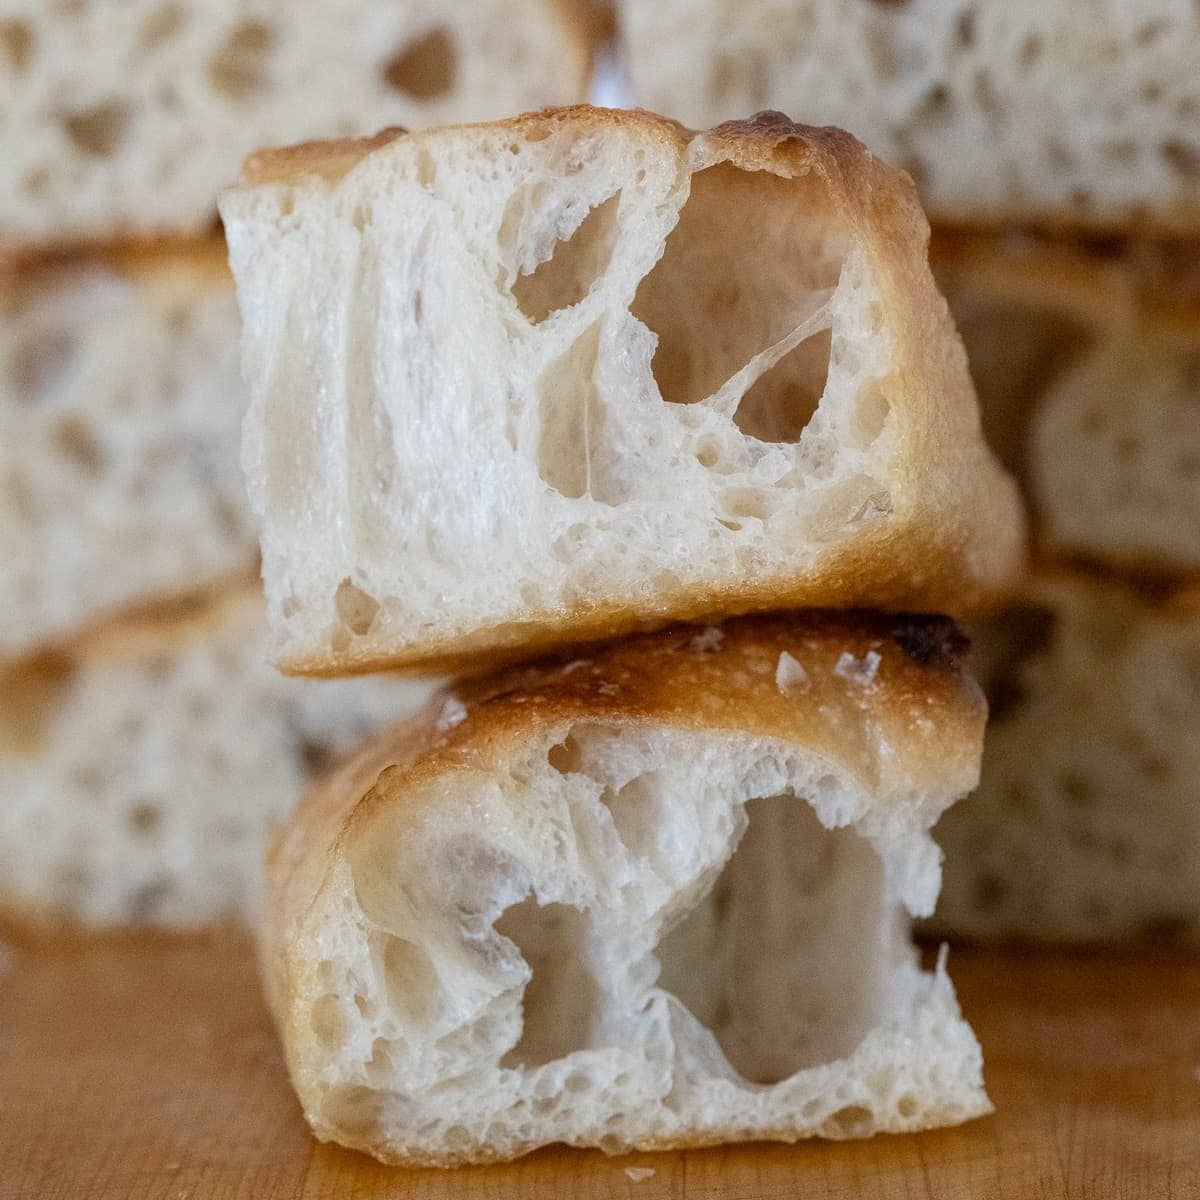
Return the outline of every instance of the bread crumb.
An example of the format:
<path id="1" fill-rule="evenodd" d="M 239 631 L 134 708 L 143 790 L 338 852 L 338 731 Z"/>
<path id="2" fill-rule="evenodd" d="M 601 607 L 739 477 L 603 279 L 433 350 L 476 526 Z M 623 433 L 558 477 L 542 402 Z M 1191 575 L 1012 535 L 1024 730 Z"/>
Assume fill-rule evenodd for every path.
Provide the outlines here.
<path id="1" fill-rule="evenodd" d="M 834 669 L 836 675 L 858 685 L 867 685 L 874 680 L 882 658 L 878 652 L 870 650 L 860 660 L 848 651 L 841 654 Z"/>
<path id="2" fill-rule="evenodd" d="M 725 637 L 724 633 L 720 628 L 713 626 L 707 628 L 692 638 L 690 645 L 693 650 L 700 653 L 711 653 L 719 649 Z"/>
<path id="3" fill-rule="evenodd" d="M 782 651 L 779 657 L 775 677 L 776 684 L 779 692 L 785 695 L 803 693 L 809 691 L 810 683 L 808 673 L 800 662 L 787 651 Z"/>
<path id="4" fill-rule="evenodd" d="M 437 731 L 443 732 L 454 728 L 463 722 L 467 716 L 467 709 L 456 696 L 448 696 L 443 703 L 436 724 Z"/>
<path id="5" fill-rule="evenodd" d="M 653 1177 L 656 1173 L 656 1169 L 647 1167 L 628 1167 L 624 1169 L 627 1176 L 632 1182 L 641 1182 Z"/>

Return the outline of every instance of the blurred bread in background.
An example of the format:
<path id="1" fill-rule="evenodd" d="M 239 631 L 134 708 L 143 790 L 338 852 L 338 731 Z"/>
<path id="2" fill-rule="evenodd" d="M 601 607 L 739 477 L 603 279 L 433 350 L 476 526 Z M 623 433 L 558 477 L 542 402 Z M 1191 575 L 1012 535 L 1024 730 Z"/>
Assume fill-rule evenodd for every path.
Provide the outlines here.
<path id="1" fill-rule="evenodd" d="M 95 0 L 82 4 L 7 0 L 0 25 L 0 245 L 105 239 L 116 236 L 196 232 L 215 222 L 217 191 L 234 180 L 242 157 L 260 146 L 372 132 L 386 124 L 421 126 L 503 115 L 586 98 L 589 28 L 571 0 L 153 0 Z"/>
<path id="2" fill-rule="evenodd" d="M 913 175 L 932 220 L 971 225 L 1032 222 L 1061 227 L 1200 233 L 1200 11 L 1176 0 L 1089 3 L 1012 0 L 1000 5 L 979 0 L 743 0 L 620 0 L 618 9 L 635 102 L 701 127 L 769 107 L 814 124 L 830 123 L 851 130 L 883 159 Z"/>
<path id="3" fill-rule="evenodd" d="M 1032 511 L 1035 538 L 1043 552 L 1090 559 L 1117 568 L 1181 573 L 1200 572 L 1200 247 L 1132 243 L 1099 247 L 1024 237 L 969 236 L 942 232 L 933 239 L 932 265 L 966 345 L 988 440 L 1022 482 Z"/>
<path id="4" fill-rule="evenodd" d="M 127 619 L 0 670 L 0 917 L 40 925 L 196 927 L 220 921 L 254 923 L 259 912 L 261 860 L 272 831 L 314 776 L 375 727 L 405 715 L 426 699 L 430 685 L 387 677 L 345 681 L 286 680 L 265 662 L 263 605 L 257 584 L 247 583 L 185 606 Z"/>
<path id="5" fill-rule="evenodd" d="M 256 534 L 246 502 L 238 452 L 245 397 L 239 367 L 240 324 L 222 241 L 166 248 L 129 248 L 41 261 L 9 271 L 0 283 L 0 629 L 0 660 L 12 658 L 124 608 L 170 598 L 252 569 L 257 560 Z"/>
<path id="6" fill-rule="evenodd" d="M 1146 596 L 1115 580 L 1056 570 L 1037 574 L 1011 606 L 985 621 L 971 622 L 972 664 L 990 702 L 980 788 L 939 823 L 934 834 L 945 851 L 943 891 L 932 926 L 937 932 L 972 938 L 1015 937 L 1094 942 L 1137 936 L 1180 936 L 1200 940 L 1200 598 L 1194 589 L 1163 597 Z"/>

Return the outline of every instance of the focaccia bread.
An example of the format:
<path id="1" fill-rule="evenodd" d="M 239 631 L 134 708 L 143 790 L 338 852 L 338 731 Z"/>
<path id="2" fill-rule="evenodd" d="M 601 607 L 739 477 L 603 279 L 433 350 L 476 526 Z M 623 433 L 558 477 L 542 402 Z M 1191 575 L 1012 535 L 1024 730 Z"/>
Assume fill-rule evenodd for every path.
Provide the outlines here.
<path id="1" fill-rule="evenodd" d="M 369 732 L 414 710 L 428 697 L 430 686 L 415 680 L 296 681 L 284 679 L 263 661 L 264 620 L 260 589 L 245 585 L 186 607 L 123 621 L 22 662 L 0 667 L 0 915 L 22 926 L 113 928 L 141 924 L 181 930 L 223 922 L 254 924 L 261 900 L 261 864 L 269 836 L 312 778 Z"/>
<path id="2" fill-rule="evenodd" d="M 166 248 L 139 247 L 23 265 L 0 276 L 0 623 L 0 660 L 17 657 L 116 611 L 192 591 L 254 569 L 258 543 L 239 467 L 239 437 L 246 396 L 240 377 L 238 311 L 220 240 Z"/>
<path id="3" fill-rule="evenodd" d="M 392 665 L 466 665 L 683 618 L 795 606 L 859 606 L 959 612 L 1007 581 L 1021 559 L 1022 525 L 1016 491 L 985 448 L 961 345 L 925 262 L 928 229 L 909 184 L 843 132 L 799 127 L 774 113 L 697 134 L 650 114 L 577 107 L 491 124 L 292 148 L 256 156 L 222 204 L 245 325 L 245 366 L 252 395 L 244 451 L 252 501 L 259 515 L 275 660 L 289 672 L 334 673 Z"/>
<path id="4" fill-rule="evenodd" d="M 299 139 L 363 134 L 389 123 L 416 126 L 499 117 L 541 106 L 585 99 L 588 75 L 588 30 L 572 0 L 133 0 L 90 0 L 82 4 L 5 0 L 0 24 L 0 246 L 201 231 L 214 223 L 218 190 L 235 179 L 241 157 L 257 147 Z"/>
<path id="5" fill-rule="evenodd" d="M 1037 540 L 1050 553 L 1084 558 L 1120 568 L 1187 574 L 1200 568 L 1200 247 L 1139 244 L 1097 249 L 1027 238 L 973 237 L 943 233 L 934 236 L 931 260 L 966 345 L 990 445 L 1024 484 Z"/>
<path id="6" fill-rule="evenodd" d="M 1055 571 L 1034 576 L 1020 600 L 993 618 L 970 626 L 975 667 L 991 703 L 980 788 L 940 823 L 934 833 L 946 852 L 945 886 L 932 928 L 936 932 L 969 939 L 1016 938 L 1099 943 L 1128 938 L 1174 936 L 1200 941 L 1200 601 L 1194 591 L 1153 599 L 1118 583 Z"/>
<path id="7" fill-rule="evenodd" d="M 955 659 L 963 642 L 946 619 L 809 612 L 634 637 L 577 658 L 525 668 L 436 697 L 422 715 L 380 737 L 310 791 L 270 851 L 263 970 L 294 1085 L 315 1133 L 397 1163 L 445 1165 L 509 1159 L 552 1141 L 619 1151 L 762 1139 L 843 1138 L 953 1124 L 988 1111 L 978 1045 L 961 1015 L 943 964 L 921 971 L 908 935 L 909 916 L 931 911 L 939 888 L 939 855 L 927 832 L 941 811 L 976 784 L 985 712 L 981 693 Z"/>
<path id="8" fill-rule="evenodd" d="M 968 225 L 1026 223 L 1110 231 L 1134 228 L 1200 233 L 1200 13 L 1178 0 L 1008 1 L 1002 4 L 970 0 L 619 0 L 619 20 L 635 101 L 701 127 L 764 107 L 779 108 L 799 119 L 848 127 L 880 156 L 911 173 L 934 220 Z"/>

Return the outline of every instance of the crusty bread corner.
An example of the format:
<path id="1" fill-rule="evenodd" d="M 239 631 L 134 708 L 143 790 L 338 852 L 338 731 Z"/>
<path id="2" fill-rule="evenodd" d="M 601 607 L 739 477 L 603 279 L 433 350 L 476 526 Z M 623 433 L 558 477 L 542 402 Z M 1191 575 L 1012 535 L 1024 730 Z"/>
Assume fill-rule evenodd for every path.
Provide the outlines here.
<path id="1" fill-rule="evenodd" d="M 621 172 L 629 167 L 622 154 L 656 164 L 652 179 L 613 177 L 610 187 L 646 205 L 639 192 L 666 188 L 653 221 L 653 238 L 667 238 L 695 178 L 718 164 L 732 165 L 737 188 L 754 188 L 757 178 L 797 180 L 796 213 L 810 212 L 851 246 L 857 270 L 870 273 L 870 312 L 849 317 L 843 335 L 857 352 L 887 359 L 883 377 L 836 406 L 862 402 L 865 433 L 845 432 L 874 445 L 864 468 L 854 448 L 828 486 L 828 516 L 793 517 L 787 505 L 819 504 L 778 489 L 785 522 L 815 520 L 840 530 L 807 537 L 792 524 L 786 537 L 752 524 L 739 541 L 714 519 L 710 530 L 656 534 L 655 545 L 705 538 L 685 567 L 651 562 L 629 583 L 593 570 L 599 583 L 561 587 L 526 577 L 521 599 L 505 597 L 494 618 L 421 617 L 419 637 L 403 632 L 411 617 L 391 616 L 390 584 L 372 580 L 372 568 L 350 557 L 326 583 L 315 580 L 316 526 L 304 537 L 265 499 L 276 493 L 264 447 L 278 436 L 284 408 L 277 408 L 265 355 L 278 352 L 279 342 L 263 340 L 257 321 L 248 324 L 253 400 L 246 431 L 251 491 L 264 511 L 264 550 L 277 665 L 295 673 L 332 674 L 391 666 L 452 668 L 501 662 L 559 645 L 720 614 L 805 606 L 963 612 L 977 608 L 1014 576 L 1023 558 L 1023 519 L 1015 485 L 1002 472 L 983 442 L 962 346 L 926 265 L 927 227 L 910 180 L 887 167 L 844 131 L 798 126 L 774 112 L 697 133 L 651 113 L 577 107 L 535 112 L 509 121 L 404 135 L 395 130 L 358 142 L 317 143 L 260 153 L 247 162 L 243 187 L 225 193 L 222 204 L 243 303 L 256 312 L 284 276 L 263 271 L 266 261 L 293 262 L 305 237 L 322 241 L 322 269 L 348 270 L 331 232 L 347 221 L 352 206 L 379 204 L 372 220 L 403 222 L 410 211 L 383 192 L 393 175 L 408 187 L 442 153 L 454 171 L 507 149 L 536 157 L 539 142 L 578 146 L 581 157 L 610 142 Z M 567 313 L 582 329 L 587 305 L 612 321 L 632 321 L 616 289 L 635 289 L 638 277 L 617 284 L 615 267 L 582 301 L 528 332 L 515 327 L 507 336 L 513 357 L 566 329 Z M 293 617 L 282 618 L 284 573 L 292 590 L 333 593 L 344 576 L 383 608 L 374 628 L 328 639 L 337 622 L 328 600 L 287 601 Z M 820 417 L 821 439 L 800 437 L 796 476 L 839 452 L 843 415 Z M 595 507 L 588 492 L 571 518 L 563 496 L 530 496 L 528 504 L 548 513 L 548 521 L 589 520 L 584 508 L 620 521 L 621 507 Z M 323 489 L 336 465 L 314 456 L 282 490 Z M 621 477 L 667 487 L 666 465 L 636 462 L 628 447 Z M 685 408 L 700 414 L 705 404 L 663 404 L 663 445 L 699 435 L 670 425 Z M 761 457 L 771 443 L 743 440 L 726 417 L 729 450 Z M 502 285 L 488 334 L 511 328 Z M 522 406 L 536 408 L 537 379 L 512 385 Z M 352 402 L 396 406 L 388 421 L 407 420 L 401 401 L 385 395 Z M 735 473 L 722 481 L 730 494 L 762 480 Z M 478 424 L 489 429 L 502 405 L 490 401 Z M 534 259 L 511 272 L 524 278 L 551 250 Z M 621 338 L 644 338 L 646 327 L 639 321 Z M 636 268 L 643 280 L 653 275 L 653 258 Z M 512 447 L 495 449 L 505 473 Z M 723 187 L 723 175 L 706 176 L 707 189 Z M 549 177 L 547 185 L 569 192 L 569 181 Z M 303 234 L 290 211 L 307 213 Z M 393 497 L 386 500 L 403 520 L 403 504 Z M 715 564 L 702 572 L 695 563 L 704 555 Z M 331 407 L 318 420 L 341 423 Z M 882 475 L 881 487 L 867 495 L 863 489 Z M 419 605 L 409 584 L 404 604 Z M 702 321 L 725 320 L 714 308 Z M 699 316 L 690 336 L 703 339 Z M 491 219 L 472 209 L 472 223 Z M 276 292 L 271 305 L 292 303 Z M 302 405 L 335 403 L 305 397 Z M 381 252 L 371 246 L 360 263 Z"/>
<path id="2" fill-rule="evenodd" d="M 441 1082 L 439 1047 L 470 1045 L 471 967 L 459 985 L 446 976 L 440 985 L 460 996 L 457 1033 L 435 1016 L 440 973 L 451 967 L 453 938 L 495 937 L 487 927 L 530 886 L 520 868 L 501 868 L 522 838 L 546 857 L 527 916 L 566 910 L 552 894 L 560 857 L 586 874 L 629 853 L 656 857 L 654 823 L 671 837 L 684 836 L 670 853 L 684 875 L 694 853 L 690 835 L 675 835 L 652 791 L 605 792 L 621 838 L 606 849 L 580 809 L 564 833 L 559 799 L 550 798 L 563 779 L 590 782 L 589 755 L 608 754 L 622 780 L 663 743 L 663 768 L 703 775 L 747 752 L 750 804 L 779 786 L 766 780 L 797 755 L 821 776 L 785 800 L 812 820 L 806 797 L 820 818 L 806 834 L 804 858 L 830 831 L 850 825 L 869 839 L 886 866 L 885 902 L 928 912 L 939 884 L 935 857 L 923 831 L 976 780 L 985 711 L 981 693 L 959 663 L 964 640 L 946 619 L 810 612 L 678 628 L 593 649 L 580 659 L 557 659 L 462 685 L 435 697 L 424 712 L 376 738 L 308 793 L 267 856 L 268 901 L 261 940 L 263 972 L 295 1087 L 317 1136 L 371 1152 L 386 1161 L 431 1166 L 508 1159 L 551 1140 L 597 1145 L 608 1151 L 710 1144 L 724 1139 L 864 1136 L 873 1129 L 919 1129 L 988 1112 L 975 1050 L 940 971 L 935 978 L 894 966 L 932 1006 L 909 1033 L 938 1064 L 942 1085 L 911 1087 L 894 1110 L 895 1097 L 865 1100 L 839 1077 L 844 1063 L 814 1068 L 803 1087 L 825 1088 L 802 1115 L 783 1101 L 759 1115 L 748 1099 L 738 1121 L 715 1127 L 683 1102 L 680 1125 L 666 1134 L 645 1113 L 628 1114 L 631 1125 L 608 1136 L 557 1126 L 527 1139 L 513 1134 L 418 1134 L 426 1090 Z M 909 963 L 905 920 L 872 917 L 852 941 L 874 946 L 874 938 L 901 937 L 881 953 L 883 963 Z M 864 1043 L 873 1079 L 904 1077 L 904 1052 Z M 356 1024 L 382 1021 L 400 1041 L 375 1041 L 374 1066 L 360 1079 L 353 1064 L 370 1036 Z M 388 1108 L 390 1054 L 409 1054 L 420 1078 L 405 1076 L 393 1085 L 409 1097 Z M 569 970 L 582 939 L 554 959 L 522 942 L 536 972 Z M 675 923 L 713 886 L 713 868 L 679 891 Z M 584 1106 L 586 1051 L 556 1093 Z M 376 970 L 357 957 L 360 935 L 388 979 L 386 999 L 359 973 Z M 681 816 L 690 831 L 724 810 L 723 792 Z M 597 921 L 626 919 L 619 914 L 629 897 L 598 900 Z M 418 917 L 430 885 L 452 911 Z M 716 835 L 727 857 L 743 833 Z M 401 900 L 403 929 L 381 910 Z M 408 860 L 413 854 L 430 865 L 432 884 Z M 418 1023 L 402 1035 L 386 1012 Z M 670 802 L 693 803 L 700 779 Z M 852 909 L 873 885 L 850 885 Z M 822 944 L 843 959 L 857 951 Z M 859 1000 L 847 995 L 837 1002 L 854 1011 Z M 548 753 L 553 781 L 540 779 Z"/>

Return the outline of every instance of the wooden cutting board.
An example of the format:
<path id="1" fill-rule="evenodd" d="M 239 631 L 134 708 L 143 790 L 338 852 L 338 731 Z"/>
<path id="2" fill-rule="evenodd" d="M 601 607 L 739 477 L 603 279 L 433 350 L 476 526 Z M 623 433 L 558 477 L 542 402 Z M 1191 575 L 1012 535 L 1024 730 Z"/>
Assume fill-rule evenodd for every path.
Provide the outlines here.
<path id="1" fill-rule="evenodd" d="M 181 941 L 136 938 L 86 945 L 5 947 L 0 965 L 0 1198 L 48 1200 L 369 1200 L 376 1197 L 521 1200 L 839 1198 L 874 1200 L 1200 1198 L 1200 962 L 1181 953 L 1108 958 L 1035 952 L 957 951 L 950 962 L 963 1004 L 983 1043 L 996 1115 L 958 1129 L 858 1143 L 747 1146 L 610 1159 L 598 1153 L 551 1148 L 510 1166 L 442 1172 L 398 1170 L 311 1140 L 298 1112 L 259 995 L 251 954 L 244 944 L 211 938 Z"/>

